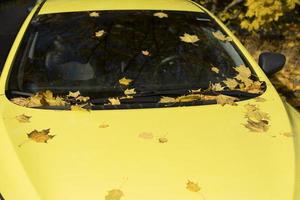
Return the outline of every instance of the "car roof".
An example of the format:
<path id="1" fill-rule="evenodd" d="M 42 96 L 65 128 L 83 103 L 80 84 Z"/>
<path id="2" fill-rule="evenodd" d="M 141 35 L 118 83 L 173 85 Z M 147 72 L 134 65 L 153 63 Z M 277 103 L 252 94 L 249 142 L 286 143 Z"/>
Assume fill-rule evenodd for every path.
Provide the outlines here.
<path id="1" fill-rule="evenodd" d="M 61 13 L 66 12 L 76 12 L 87 11 L 110 10 L 165 10 L 182 11 L 186 11 L 203 12 L 203 10 L 193 2 L 189 0 L 71 0 L 73 1 L 67 0 L 47 0 L 43 5 L 39 12 L 39 14 Z"/>

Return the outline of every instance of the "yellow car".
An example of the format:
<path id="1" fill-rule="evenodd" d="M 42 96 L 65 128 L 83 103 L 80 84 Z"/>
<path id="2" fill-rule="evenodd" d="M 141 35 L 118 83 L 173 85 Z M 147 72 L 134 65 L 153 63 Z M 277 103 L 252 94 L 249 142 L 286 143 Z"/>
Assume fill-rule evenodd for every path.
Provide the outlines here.
<path id="1" fill-rule="evenodd" d="M 49 0 L 37 4 L 27 18 L 15 40 L 1 75 L 0 90 L 0 199 L 11 200 L 207 200 L 300 200 L 300 114 L 279 96 L 267 77 L 275 73 L 283 67 L 285 60 L 284 55 L 273 53 L 262 53 L 258 65 L 238 40 L 219 20 L 203 7 L 189 0 Z"/>

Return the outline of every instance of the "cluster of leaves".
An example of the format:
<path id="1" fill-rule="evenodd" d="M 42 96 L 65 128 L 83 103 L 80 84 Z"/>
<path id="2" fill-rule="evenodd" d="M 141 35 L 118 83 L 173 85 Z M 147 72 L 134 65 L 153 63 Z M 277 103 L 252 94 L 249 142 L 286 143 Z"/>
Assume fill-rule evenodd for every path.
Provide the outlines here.
<path id="1" fill-rule="evenodd" d="M 269 121 L 270 119 L 267 113 L 260 111 L 260 110 L 256 105 L 248 104 L 245 107 L 247 111 L 245 116 L 247 119 L 247 124 L 245 124 L 243 125 L 247 128 L 252 132 L 264 132 L 268 131 L 269 127 Z"/>

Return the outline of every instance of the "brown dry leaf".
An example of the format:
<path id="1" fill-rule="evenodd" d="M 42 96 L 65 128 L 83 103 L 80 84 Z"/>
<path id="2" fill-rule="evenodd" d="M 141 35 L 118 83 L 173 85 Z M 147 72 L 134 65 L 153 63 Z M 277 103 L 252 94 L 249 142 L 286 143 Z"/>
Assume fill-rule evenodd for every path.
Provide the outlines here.
<path id="1" fill-rule="evenodd" d="M 11 102 L 15 104 L 20 106 L 27 107 L 27 106 L 29 102 L 30 101 L 26 98 L 20 97 L 15 98 L 11 99 Z"/>
<path id="2" fill-rule="evenodd" d="M 100 16 L 99 12 L 92 12 L 88 15 L 91 17 L 99 17 Z"/>
<path id="3" fill-rule="evenodd" d="M 238 81 L 237 83 L 236 79 L 227 78 L 227 79 L 222 82 L 230 89 L 233 90 L 238 86 Z"/>
<path id="4" fill-rule="evenodd" d="M 128 86 L 133 80 L 132 79 L 128 79 L 125 77 L 123 77 L 123 78 L 119 80 L 119 82 L 121 85 Z"/>
<path id="5" fill-rule="evenodd" d="M 135 95 L 136 93 L 136 92 L 134 88 L 132 89 L 126 89 L 124 92 L 125 95 Z"/>
<path id="6" fill-rule="evenodd" d="M 283 132 L 285 133 L 280 133 L 280 135 L 287 137 L 294 137 L 294 134 L 291 132 Z"/>
<path id="7" fill-rule="evenodd" d="M 38 143 L 45 143 L 49 142 L 47 141 L 51 139 L 56 135 L 49 135 L 50 131 L 50 129 L 44 129 L 46 130 L 39 131 L 35 130 L 33 131 L 28 134 L 27 133 L 28 138 Z"/>
<path id="8" fill-rule="evenodd" d="M 188 95 L 184 95 L 176 98 L 176 102 L 180 102 L 184 103 L 187 102 L 191 102 L 199 100 L 202 100 L 203 99 L 203 95 L 199 94 L 190 94 Z"/>
<path id="9" fill-rule="evenodd" d="M 150 56 L 150 52 L 146 50 L 141 52 L 143 53 L 142 54 L 145 56 Z"/>
<path id="10" fill-rule="evenodd" d="M 109 101 L 111 105 L 120 105 L 121 103 L 119 99 L 120 98 L 109 98 L 108 101 Z"/>
<path id="11" fill-rule="evenodd" d="M 257 81 L 253 82 L 253 80 L 251 85 L 250 83 L 250 85 L 246 87 L 246 91 L 250 93 L 262 93 L 262 91 L 261 87 L 262 83 L 259 81 Z"/>
<path id="12" fill-rule="evenodd" d="M 183 33 L 185 34 L 182 36 L 180 36 L 181 41 L 188 43 L 195 43 L 199 41 L 199 39 L 197 35 L 191 35 L 187 33 Z"/>
<path id="13" fill-rule="evenodd" d="M 236 77 L 236 79 L 241 80 L 239 81 L 245 82 L 245 79 L 247 82 L 251 75 L 251 70 L 247 67 L 245 65 L 242 65 L 238 66 L 234 68 L 236 72 L 237 70 L 238 74 Z"/>
<path id="14" fill-rule="evenodd" d="M 162 97 L 159 102 L 160 103 L 176 103 L 176 99 L 172 97 Z"/>
<path id="15" fill-rule="evenodd" d="M 220 84 L 222 83 L 214 83 L 216 84 L 211 84 L 210 87 L 211 90 L 214 91 L 223 91 L 224 89 L 224 87 Z"/>
<path id="16" fill-rule="evenodd" d="M 109 193 L 105 196 L 105 200 L 120 200 L 124 195 L 124 193 L 119 189 L 114 189 L 107 192 Z"/>
<path id="17" fill-rule="evenodd" d="M 211 70 L 212 71 L 218 74 L 220 70 L 216 67 L 212 67 Z"/>
<path id="18" fill-rule="evenodd" d="M 192 192 L 198 192 L 202 189 L 198 186 L 198 184 L 189 180 L 188 181 L 186 185 L 186 189 L 187 189 Z"/>
<path id="19" fill-rule="evenodd" d="M 43 96 L 39 94 L 37 94 L 31 97 L 29 97 L 27 107 L 39 107 L 43 105 Z"/>
<path id="20" fill-rule="evenodd" d="M 99 128 L 108 128 L 109 126 L 109 124 L 105 123 L 103 123 L 99 125 Z"/>
<path id="21" fill-rule="evenodd" d="M 138 137 L 144 139 L 153 139 L 154 137 L 152 133 L 148 132 L 143 132 L 139 134 Z"/>
<path id="22" fill-rule="evenodd" d="M 228 96 L 224 95 L 218 95 L 216 98 L 217 104 L 219 104 L 223 106 L 227 104 L 229 105 L 236 106 L 238 105 L 236 104 L 238 103 L 234 102 L 238 100 L 238 98 Z"/>
<path id="23" fill-rule="evenodd" d="M 164 137 L 162 137 L 158 139 L 159 143 L 167 143 L 168 141 L 168 139 Z"/>
<path id="24" fill-rule="evenodd" d="M 246 122 L 248 123 L 243 125 L 247 128 L 252 132 L 264 132 L 268 131 L 269 128 L 268 121 L 264 120 L 259 122 L 256 122 L 249 120 Z"/>
<path id="25" fill-rule="evenodd" d="M 28 116 L 24 114 L 17 116 L 16 117 L 16 118 L 19 122 L 24 123 L 29 123 L 31 118 L 31 116 Z"/>
<path id="26" fill-rule="evenodd" d="M 87 109 L 83 108 L 85 105 L 72 105 L 71 107 L 71 111 L 89 111 Z"/>
<path id="27" fill-rule="evenodd" d="M 152 15 L 159 18 L 168 18 L 168 14 L 167 14 L 163 12 L 157 12 Z"/>
<path id="28" fill-rule="evenodd" d="M 104 30 L 100 30 L 96 32 L 95 31 L 95 36 L 98 38 L 102 37 L 105 33 L 105 31 Z"/>
<path id="29" fill-rule="evenodd" d="M 245 116 L 247 119 L 247 124 L 244 124 L 244 126 L 253 132 L 264 132 L 268 131 L 269 127 L 269 121 L 270 119 L 267 113 L 260 111 L 258 107 L 256 105 L 250 104 L 246 104 L 245 107 L 247 111 Z"/>
<path id="30" fill-rule="evenodd" d="M 265 98 L 261 97 L 257 97 L 255 98 L 256 102 L 265 102 L 267 100 Z"/>
<path id="31" fill-rule="evenodd" d="M 69 91 L 69 94 L 66 96 L 69 97 L 76 98 L 80 96 L 81 95 L 80 91 L 73 92 Z"/>
<path id="32" fill-rule="evenodd" d="M 50 106 L 65 106 L 66 102 L 60 97 L 54 97 L 56 98 L 49 99 L 45 99 L 45 100 L 48 104 Z"/>
<path id="33" fill-rule="evenodd" d="M 213 36 L 217 39 L 223 42 L 228 41 L 232 41 L 232 40 L 228 35 L 227 37 L 220 31 L 215 31 L 217 32 L 212 32 Z"/>

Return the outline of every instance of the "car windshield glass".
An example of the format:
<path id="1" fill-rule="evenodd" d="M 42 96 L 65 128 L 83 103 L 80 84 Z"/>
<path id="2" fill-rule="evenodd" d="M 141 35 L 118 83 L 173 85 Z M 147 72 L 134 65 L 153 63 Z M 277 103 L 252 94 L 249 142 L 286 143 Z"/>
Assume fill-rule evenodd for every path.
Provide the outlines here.
<path id="1" fill-rule="evenodd" d="M 177 103 L 180 96 L 211 91 L 210 95 L 220 94 L 224 91 L 239 91 L 245 93 L 258 94 L 262 92 L 264 86 L 257 78 L 234 46 L 231 40 L 205 13 L 168 11 L 103 11 L 99 12 L 84 12 L 49 14 L 36 16 L 32 21 L 24 37 L 17 54 L 9 80 L 8 91 L 11 98 L 37 94 L 42 98 L 41 92 L 46 92 L 62 97 L 62 101 L 66 101 L 66 98 L 75 98 L 75 104 L 79 103 L 76 95 L 67 95 L 80 90 L 81 95 L 101 106 L 108 104 L 117 105 L 127 101 L 128 104 L 151 102 L 152 103 L 169 103 L 160 101 L 165 95 L 173 98 L 168 100 Z M 247 99 L 254 95 L 246 95 Z M 112 98 L 117 102 L 112 102 Z"/>

